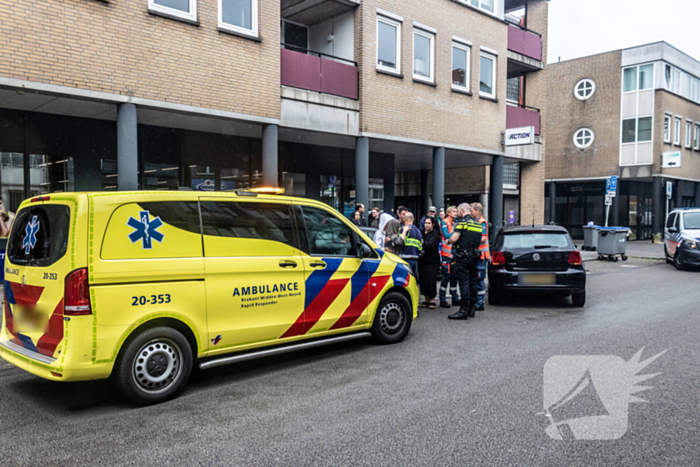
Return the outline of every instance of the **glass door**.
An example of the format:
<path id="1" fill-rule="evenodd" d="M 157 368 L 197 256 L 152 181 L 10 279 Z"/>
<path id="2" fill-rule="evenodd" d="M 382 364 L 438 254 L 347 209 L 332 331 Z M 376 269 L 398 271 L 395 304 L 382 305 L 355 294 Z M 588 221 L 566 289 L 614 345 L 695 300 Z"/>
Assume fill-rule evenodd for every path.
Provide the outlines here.
<path id="1" fill-rule="evenodd" d="M 630 195 L 629 198 L 629 226 L 631 233 L 629 239 L 632 240 L 637 240 L 638 210 L 638 203 L 636 195 Z"/>

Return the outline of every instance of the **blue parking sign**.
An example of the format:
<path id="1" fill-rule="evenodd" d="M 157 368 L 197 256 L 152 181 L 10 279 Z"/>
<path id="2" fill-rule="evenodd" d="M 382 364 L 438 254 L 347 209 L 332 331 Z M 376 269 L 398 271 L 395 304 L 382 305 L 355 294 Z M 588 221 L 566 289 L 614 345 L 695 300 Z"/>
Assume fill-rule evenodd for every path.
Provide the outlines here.
<path id="1" fill-rule="evenodd" d="M 611 177 L 607 179 L 606 188 L 606 192 L 609 193 L 614 193 L 616 192 L 617 180 L 617 176 L 611 176 Z"/>

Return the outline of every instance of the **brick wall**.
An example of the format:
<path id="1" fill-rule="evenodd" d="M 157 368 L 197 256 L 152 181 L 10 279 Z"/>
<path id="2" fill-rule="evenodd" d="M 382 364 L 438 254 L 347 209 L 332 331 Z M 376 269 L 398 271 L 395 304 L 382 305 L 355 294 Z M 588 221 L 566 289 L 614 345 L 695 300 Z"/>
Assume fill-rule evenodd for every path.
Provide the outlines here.
<path id="1" fill-rule="evenodd" d="M 546 178 L 551 179 L 607 176 L 618 173 L 620 144 L 621 52 L 617 51 L 560 63 L 549 64 L 546 71 L 548 96 L 546 100 L 543 122 L 546 127 Z M 574 95 L 574 88 L 578 81 L 584 78 L 590 78 L 596 83 L 596 90 L 592 97 L 584 101 L 578 100 Z M 584 126 L 594 131 L 595 141 L 588 149 L 578 149 L 573 142 L 573 137 L 576 131 Z"/>
<path id="2" fill-rule="evenodd" d="M 691 137 L 691 149 L 686 148 L 685 144 L 687 119 L 693 120 L 693 127 L 696 122 L 700 124 L 700 105 L 664 90 L 658 90 L 655 95 L 654 152 L 654 174 L 661 173 L 674 176 L 700 180 L 700 152 L 693 149 L 694 144 Z M 673 118 L 677 116 L 682 116 L 681 129 L 681 146 L 673 145 L 673 119 L 671 129 L 671 143 L 664 143 L 664 117 L 667 112 L 672 114 Z M 661 169 L 662 152 L 674 152 L 679 150 L 682 152 L 682 167 Z M 693 130 L 691 126 L 691 136 Z"/>
<path id="3" fill-rule="evenodd" d="M 548 154 L 549 150 L 550 133 L 555 128 L 546 121 L 547 101 L 550 91 L 547 78 L 548 66 L 543 71 L 528 73 L 525 78 L 526 105 L 540 109 L 540 114 L 542 142 L 542 161 L 537 163 L 521 163 L 520 210 L 522 216 L 536 223 L 544 223 L 544 208 L 545 203 L 544 192 L 545 170 L 549 160 Z M 527 28 L 542 35 L 543 60 L 547 60 L 548 30 L 548 2 L 543 0 L 535 0 L 529 2 L 527 6 Z"/>
<path id="4" fill-rule="evenodd" d="M 360 64 L 360 99 L 361 110 L 360 123 L 362 131 L 497 150 L 500 143 L 500 132 L 505 126 L 505 114 L 507 26 L 502 22 L 465 6 L 445 0 L 424 0 L 420 2 L 408 2 L 404 0 L 364 0 L 356 15 L 356 58 Z M 377 7 L 403 17 L 401 44 L 401 78 L 378 73 L 376 69 L 376 37 Z M 413 21 L 438 29 L 435 39 L 435 87 L 413 81 Z M 470 88 L 472 97 L 451 90 L 452 42 L 453 35 L 472 41 L 470 60 Z M 497 102 L 479 98 L 478 90 L 479 76 L 479 52 L 482 45 L 498 51 L 497 66 Z"/>
<path id="5" fill-rule="evenodd" d="M 258 42 L 218 32 L 217 0 L 198 0 L 198 26 L 149 14 L 146 0 L 114 0 L 107 2 L 92 0 L 0 0 L 0 53 L 0 76 L 204 107 L 276 118 L 280 116 L 280 0 L 263 0 L 259 2 L 259 33 L 262 41 Z"/>

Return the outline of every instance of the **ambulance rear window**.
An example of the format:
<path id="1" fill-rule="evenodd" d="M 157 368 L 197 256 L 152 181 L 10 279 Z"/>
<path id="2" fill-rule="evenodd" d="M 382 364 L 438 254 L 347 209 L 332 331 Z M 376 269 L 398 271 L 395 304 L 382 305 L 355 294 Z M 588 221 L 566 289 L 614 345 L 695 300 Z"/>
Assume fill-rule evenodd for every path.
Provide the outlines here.
<path id="1" fill-rule="evenodd" d="M 8 244 L 7 255 L 11 263 L 21 265 L 43 267 L 50 266 L 63 257 L 67 250 L 70 222 L 70 210 L 68 206 L 46 204 L 22 210 L 14 221 Z"/>

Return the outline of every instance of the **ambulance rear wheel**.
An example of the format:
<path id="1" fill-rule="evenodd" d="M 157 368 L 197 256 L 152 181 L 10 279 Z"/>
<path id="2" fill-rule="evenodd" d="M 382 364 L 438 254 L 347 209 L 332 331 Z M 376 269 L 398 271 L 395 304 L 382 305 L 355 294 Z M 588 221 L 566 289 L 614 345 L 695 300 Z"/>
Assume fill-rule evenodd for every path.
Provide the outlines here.
<path id="1" fill-rule="evenodd" d="M 377 309 L 371 331 L 373 339 L 380 344 L 391 344 L 399 342 L 405 338 L 411 326 L 412 320 L 412 310 L 410 302 L 400 293 L 396 292 L 391 292 L 384 296 Z"/>
<path id="2" fill-rule="evenodd" d="M 159 403 L 173 398 L 179 394 L 189 379 L 193 363 L 193 353 L 188 341 L 179 331 L 168 327 L 154 327 L 143 331 L 130 339 L 122 351 L 115 365 L 114 378 L 118 388 L 127 398 L 141 405 L 149 405 Z"/>

